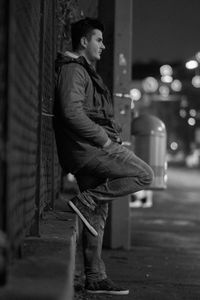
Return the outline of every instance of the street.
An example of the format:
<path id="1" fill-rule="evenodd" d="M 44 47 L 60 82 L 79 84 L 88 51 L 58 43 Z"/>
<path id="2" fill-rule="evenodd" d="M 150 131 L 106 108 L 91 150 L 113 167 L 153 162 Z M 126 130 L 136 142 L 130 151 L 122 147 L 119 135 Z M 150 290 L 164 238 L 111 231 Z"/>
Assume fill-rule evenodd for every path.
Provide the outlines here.
<path id="1" fill-rule="evenodd" d="M 153 208 L 131 208 L 132 225 L 131 242 L 132 246 L 130 251 L 125 251 L 120 249 L 114 250 L 104 250 L 103 255 L 107 268 L 108 275 L 117 283 L 130 289 L 130 294 L 127 296 L 107 296 L 103 295 L 93 296 L 85 294 L 79 294 L 79 299 L 111 299 L 144 300 L 200 300 L 200 239 L 199 235 L 200 229 L 200 170 L 169 168 L 168 173 L 169 178 L 167 190 L 154 192 L 153 203 Z"/>

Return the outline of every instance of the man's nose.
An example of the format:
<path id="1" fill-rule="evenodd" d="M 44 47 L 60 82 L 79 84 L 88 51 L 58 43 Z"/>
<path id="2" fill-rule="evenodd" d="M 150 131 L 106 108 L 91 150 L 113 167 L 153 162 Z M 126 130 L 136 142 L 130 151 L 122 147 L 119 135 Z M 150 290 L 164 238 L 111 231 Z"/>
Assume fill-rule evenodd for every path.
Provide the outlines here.
<path id="1" fill-rule="evenodd" d="M 105 49 L 105 45 L 102 43 L 101 47 L 103 51 Z"/>

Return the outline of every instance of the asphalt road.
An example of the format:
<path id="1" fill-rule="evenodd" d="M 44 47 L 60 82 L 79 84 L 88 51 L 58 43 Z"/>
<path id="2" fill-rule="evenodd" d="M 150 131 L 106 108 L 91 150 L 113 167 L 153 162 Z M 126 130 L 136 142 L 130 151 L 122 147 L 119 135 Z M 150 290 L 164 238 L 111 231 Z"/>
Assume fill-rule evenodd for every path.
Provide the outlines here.
<path id="1" fill-rule="evenodd" d="M 87 300 L 110 299 L 145 300 L 200 300 L 200 170 L 189 170 L 181 168 L 170 168 L 168 171 L 168 188 L 163 191 L 155 191 L 153 199 L 153 207 L 149 208 L 131 208 L 131 215 L 132 228 L 131 235 L 131 251 L 117 250 L 104 250 L 103 255 L 109 276 L 118 284 L 122 285 L 130 289 L 130 294 L 126 296 L 94 296 L 88 295 L 83 292 L 76 295 L 76 299 L 83 299 Z"/>

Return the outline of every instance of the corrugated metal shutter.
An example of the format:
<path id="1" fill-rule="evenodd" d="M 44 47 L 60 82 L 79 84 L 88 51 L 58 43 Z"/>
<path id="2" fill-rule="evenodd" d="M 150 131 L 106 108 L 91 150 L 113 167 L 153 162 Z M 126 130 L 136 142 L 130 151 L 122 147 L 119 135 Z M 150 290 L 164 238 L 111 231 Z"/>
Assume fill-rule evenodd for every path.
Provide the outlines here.
<path id="1" fill-rule="evenodd" d="M 8 111 L 8 123 L 7 170 L 8 178 L 7 197 L 8 213 L 7 218 L 9 238 L 13 249 L 17 249 L 22 239 L 33 221 L 35 212 L 36 180 L 38 138 L 37 131 L 39 112 L 39 101 L 38 97 L 39 79 L 39 51 L 40 29 L 40 1 L 23 0 L 17 1 L 12 0 L 10 4 L 9 48 L 9 74 Z"/>

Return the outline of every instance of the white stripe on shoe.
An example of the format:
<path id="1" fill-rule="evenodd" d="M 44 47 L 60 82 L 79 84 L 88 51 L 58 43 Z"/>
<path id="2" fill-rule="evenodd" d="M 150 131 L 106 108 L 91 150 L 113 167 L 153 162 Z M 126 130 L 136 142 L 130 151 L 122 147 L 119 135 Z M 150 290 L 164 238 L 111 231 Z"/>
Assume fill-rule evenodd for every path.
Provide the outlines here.
<path id="1" fill-rule="evenodd" d="M 72 203 L 74 202 L 69 201 L 68 204 L 77 214 L 83 222 L 88 229 L 94 236 L 98 236 L 98 234 L 96 230 L 91 226 L 87 220 L 83 215 L 79 209 Z"/>
<path id="2" fill-rule="evenodd" d="M 127 295 L 129 294 L 129 290 L 116 291 L 112 290 L 111 291 L 107 290 L 87 290 L 86 288 L 86 292 L 92 294 L 101 294 L 116 295 Z"/>

